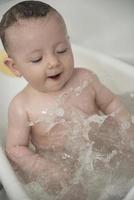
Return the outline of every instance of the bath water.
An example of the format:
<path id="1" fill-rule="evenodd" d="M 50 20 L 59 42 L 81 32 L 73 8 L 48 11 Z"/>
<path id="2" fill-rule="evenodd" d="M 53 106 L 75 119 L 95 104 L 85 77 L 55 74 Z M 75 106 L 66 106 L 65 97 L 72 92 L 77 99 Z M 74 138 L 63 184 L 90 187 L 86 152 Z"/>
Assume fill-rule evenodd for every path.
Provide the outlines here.
<path id="1" fill-rule="evenodd" d="M 132 127 L 134 122 L 133 116 L 134 112 L 134 92 L 122 95 L 121 97 L 131 114 L 132 125 L 125 123 L 121 127 L 116 123 L 113 116 L 98 115 L 88 116 L 80 110 L 73 107 L 71 109 L 71 117 L 69 121 L 63 118 L 65 110 L 63 104 L 61 107 L 61 100 L 66 94 L 59 98 L 56 107 L 48 114 L 47 110 L 42 110 L 42 117 L 35 122 L 38 123 L 43 123 L 46 119 L 49 125 L 51 121 L 52 113 L 57 113 L 60 121 L 64 123 L 68 132 L 66 139 L 65 147 L 63 151 L 49 151 L 41 152 L 41 156 L 54 162 L 63 170 L 67 170 L 67 181 L 61 179 L 59 180 L 60 184 L 51 182 L 51 177 L 48 177 L 47 171 L 39 175 L 38 179 L 23 185 L 26 191 L 32 200 L 98 200 L 121 200 L 127 193 L 134 184 L 134 159 L 133 155 L 134 151 L 134 144 L 132 134 L 134 128 Z M 74 90 L 70 89 L 69 93 L 74 92 Z M 33 126 L 32 122 L 30 122 L 29 126 Z M 77 94 L 79 95 L 80 90 L 77 90 Z"/>

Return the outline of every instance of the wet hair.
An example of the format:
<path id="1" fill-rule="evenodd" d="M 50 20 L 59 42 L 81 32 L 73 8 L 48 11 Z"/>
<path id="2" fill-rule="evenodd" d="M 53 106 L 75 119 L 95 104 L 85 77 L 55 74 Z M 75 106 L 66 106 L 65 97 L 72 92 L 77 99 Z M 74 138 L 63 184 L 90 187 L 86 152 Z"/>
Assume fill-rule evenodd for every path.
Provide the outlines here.
<path id="1" fill-rule="evenodd" d="M 40 1 L 23 1 L 21 2 L 16 4 L 7 10 L 7 11 L 3 16 L 0 23 L 0 37 L 3 45 L 6 50 L 7 50 L 7 43 L 5 35 L 6 35 L 6 29 L 13 25 L 14 24 L 20 19 L 26 19 L 35 18 L 46 17 L 52 10 L 60 15 L 55 9 L 48 4 L 45 3 Z"/>

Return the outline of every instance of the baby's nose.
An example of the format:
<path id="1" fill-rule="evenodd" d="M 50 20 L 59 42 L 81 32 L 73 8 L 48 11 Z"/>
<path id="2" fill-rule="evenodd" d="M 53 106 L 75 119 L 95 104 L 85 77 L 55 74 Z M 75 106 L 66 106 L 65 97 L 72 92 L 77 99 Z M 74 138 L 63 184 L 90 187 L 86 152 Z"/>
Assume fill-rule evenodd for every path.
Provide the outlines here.
<path id="1" fill-rule="evenodd" d="M 48 67 L 49 69 L 59 66 L 59 62 L 60 64 L 58 57 L 56 55 L 52 55 L 48 57 Z"/>

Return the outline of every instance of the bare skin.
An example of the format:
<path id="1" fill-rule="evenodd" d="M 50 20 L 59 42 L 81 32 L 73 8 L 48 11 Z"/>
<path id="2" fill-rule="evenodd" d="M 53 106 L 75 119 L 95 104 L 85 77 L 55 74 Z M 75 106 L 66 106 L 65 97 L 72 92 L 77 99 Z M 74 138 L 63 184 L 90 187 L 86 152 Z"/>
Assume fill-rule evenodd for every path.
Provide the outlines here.
<path id="1" fill-rule="evenodd" d="M 65 25 L 62 20 L 53 13 L 45 18 L 26 20 L 21 20 L 17 23 L 7 29 L 6 34 L 9 52 L 8 51 L 9 56 L 5 62 L 10 69 L 18 76 L 23 76 L 28 81 L 28 85 L 17 95 L 14 98 L 10 104 L 9 109 L 9 119 L 6 143 L 6 150 L 9 158 L 26 174 L 30 174 L 33 179 L 38 177 L 38 174 L 42 172 L 47 172 L 48 176 L 50 176 L 50 185 L 56 187 L 57 180 L 64 180 L 64 182 L 68 182 L 68 180 L 71 175 L 69 171 L 65 165 L 59 165 L 51 160 L 45 160 L 41 155 L 41 151 L 48 152 L 46 151 L 53 152 L 55 151 L 60 152 L 64 151 L 64 148 L 68 135 L 65 120 L 71 120 L 71 115 L 70 115 L 72 107 L 85 113 L 85 116 L 91 116 L 94 114 L 99 114 L 100 109 L 106 115 L 113 113 L 115 113 L 115 118 L 119 123 L 125 120 L 128 120 L 128 112 L 118 97 L 101 84 L 95 74 L 88 70 L 79 68 L 74 68 L 73 56 Z M 64 110 L 64 116 L 62 117 L 65 121 L 54 124 L 58 117 L 54 114 L 48 125 L 45 121 L 38 121 L 42 116 L 42 111 L 54 109 L 57 98 L 64 93 L 68 92 L 71 88 L 75 89 L 84 83 L 86 80 L 88 84 L 77 97 L 73 92 L 68 96 L 64 96 L 64 100 L 61 104 Z M 30 141 L 34 145 L 35 151 L 30 150 L 29 146 Z M 32 125 L 27 126 L 29 121 Z M 53 127 L 49 127 L 52 122 Z"/>

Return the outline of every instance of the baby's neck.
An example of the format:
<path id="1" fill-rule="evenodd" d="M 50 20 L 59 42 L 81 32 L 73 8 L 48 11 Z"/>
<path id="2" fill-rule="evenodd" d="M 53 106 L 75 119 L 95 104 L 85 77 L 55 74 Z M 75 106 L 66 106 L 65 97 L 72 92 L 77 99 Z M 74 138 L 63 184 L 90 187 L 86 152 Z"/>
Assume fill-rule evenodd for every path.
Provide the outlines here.
<path id="1" fill-rule="evenodd" d="M 55 91 L 51 91 L 43 92 L 45 91 L 40 91 L 34 88 L 30 85 L 28 84 L 25 89 L 26 89 L 26 91 L 32 95 L 44 96 L 45 97 L 49 96 L 50 97 L 55 97 L 60 95 L 58 94 L 61 94 L 64 90 L 64 88 L 60 89 L 62 90 Z"/>

